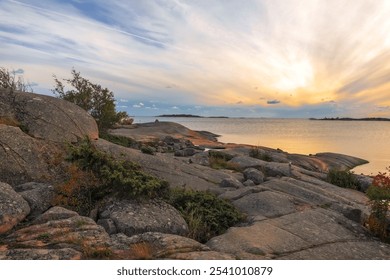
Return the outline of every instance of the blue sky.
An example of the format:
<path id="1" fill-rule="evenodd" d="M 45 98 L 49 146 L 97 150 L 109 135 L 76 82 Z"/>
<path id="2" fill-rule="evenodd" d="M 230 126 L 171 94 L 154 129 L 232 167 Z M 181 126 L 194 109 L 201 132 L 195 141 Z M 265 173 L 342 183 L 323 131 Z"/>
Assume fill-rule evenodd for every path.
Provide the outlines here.
<path id="1" fill-rule="evenodd" d="M 118 102 L 118 109 L 127 111 L 132 115 L 153 115 L 173 113 L 259 117 L 308 117 L 343 116 L 362 117 L 373 116 L 390 117 L 390 0 L 309 0 L 198 0 L 90 1 L 86 0 L 60 1 L 54 0 L 26 1 L 0 0 L 0 66 L 16 71 L 34 85 L 34 92 L 48 94 L 53 86 L 53 74 L 60 78 L 68 78 L 73 67 L 83 76 L 112 90 Z"/>

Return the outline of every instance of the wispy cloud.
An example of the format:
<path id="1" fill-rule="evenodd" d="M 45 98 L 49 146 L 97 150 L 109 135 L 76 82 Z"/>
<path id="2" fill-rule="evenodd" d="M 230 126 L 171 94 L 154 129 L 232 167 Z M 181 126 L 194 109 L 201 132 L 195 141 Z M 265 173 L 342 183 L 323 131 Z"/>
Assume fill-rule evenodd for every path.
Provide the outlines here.
<path id="1" fill-rule="evenodd" d="M 91 79 L 113 90 L 118 98 L 129 99 L 135 105 L 142 107 L 136 100 L 156 100 L 180 105 L 225 106 L 242 101 L 242 106 L 259 104 L 259 95 L 268 102 L 261 106 L 280 110 L 281 105 L 303 111 L 309 106 L 322 106 L 323 100 L 333 100 L 338 102 L 338 110 L 343 110 L 347 113 L 367 114 L 366 108 L 390 107 L 390 38 L 387 33 L 390 28 L 390 1 L 348 0 L 289 0 L 247 0 L 244 4 L 239 1 L 188 1 L 182 0 L 162 1 L 114 0 L 109 2 L 101 0 L 70 1 L 36 0 L 27 1 L 1 0 L 0 5 L 0 53 L 4 66 L 11 69 L 23 69 L 26 77 L 30 80 L 38 83 L 42 89 L 50 89 L 53 83 L 50 76 L 68 77 L 72 66 Z"/>

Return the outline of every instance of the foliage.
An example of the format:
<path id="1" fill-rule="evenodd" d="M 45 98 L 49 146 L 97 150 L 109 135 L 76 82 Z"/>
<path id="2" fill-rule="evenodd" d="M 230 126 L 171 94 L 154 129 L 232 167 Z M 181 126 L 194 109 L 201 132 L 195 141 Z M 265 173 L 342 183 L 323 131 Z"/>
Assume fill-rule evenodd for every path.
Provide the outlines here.
<path id="1" fill-rule="evenodd" d="M 388 214 L 390 203 L 390 176 L 385 173 L 380 173 L 375 176 L 372 184 L 367 191 L 367 195 L 371 201 L 371 211 L 370 216 L 368 222 L 369 228 L 373 233 L 384 241 L 390 242 L 390 237 L 387 229 L 389 225 L 388 218 Z M 388 169 L 390 172 L 390 167 Z"/>
<path id="2" fill-rule="evenodd" d="M 141 171 L 139 166 L 129 161 L 117 160 L 102 152 L 97 150 L 91 143 L 89 139 L 85 139 L 79 145 L 71 147 L 69 159 L 77 164 L 82 170 L 91 172 L 102 181 L 103 193 L 109 192 L 113 192 L 122 197 L 132 198 L 145 197 L 150 198 L 159 197 L 167 191 L 168 187 L 168 183 L 158 179 Z"/>
<path id="3" fill-rule="evenodd" d="M 105 153 L 97 150 L 91 143 L 89 139 L 85 139 L 77 145 L 69 147 L 69 154 L 67 160 L 73 162 L 68 169 L 68 178 L 65 182 L 57 187 L 57 195 L 53 204 L 64 206 L 84 215 L 88 215 L 98 202 L 102 200 L 107 195 L 113 195 L 122 198 L 132 199 L 145 198 L 155 198 L 165 195 L 168 190 L 168 183 L 146 174 L 141 171 L 139 166 L 129 161 L 124 161 L 116 160 Z"/>
<path id="4" fill-rule="evenodd" d="M 257 147 L 252 147 L 249 152 L 249 156 L 253 158 L 259 159 L 264 161 L 271 162 L 273 160 L 271 156 L 267 153 L 263 151 Z"/>
<path id="5" fill-rule="evenodd" d="M 244 216 L 229 202 L 219 198 L 215 195 L 209 192 L 194 191 L 181 188 L 176 188 L 171 190 L 168 197 L 166 198 L 167 202 L 179 210 L 189 226 L 190 232 L 188 236 L 201 242 L 206 242 L 213 237 L 222 234 L 230 227 L 238 223 L 244 219 Z"/>
<path id="6" fill-rule="evenodd" d="M 349 188 L 358 190 L 360 189 L 360 185 L 353 172 L 349 171 L 338 170 L 330 169 L 327 175 L 327 181 L 330 183 L 343 188 Z"/>
<path id="7" fill-rule="evenodd" d="M 150 146 L 142 146 L 141 148 L 141 152 L 146 154 L 153 155 L 155 154 L 155 148 L 154 148 Z"/>
<path id="8" fill-rule="evenodd" d="M 223 152 L 210 150 L 209 153 L 209 163 L 211 168 L 216 169 L 224 169 L 239 170 L 239 166 L 236 164 L 229 162 L 233 157 L 233 156 Z"/>
<path id="9" fill-rule="evenodd" d="M 128 137 L 116 135 L 108 134 L 110 133 L 106 133 L 102 132 L 104 133 L 100 133 L 99 137 L 106 140 L 110 142 L 124 147 L 137 148 L 138 148 L 139 145 L 138 142 Z"/>
<path id="10" fill-rule="evenodd" d="M 10 71 L 6 68 L 0 67 L 0 88 L 8 89 L 11 91 L 9 92 L 17 91 L 28 92 L 26 91 L 33 92 L 32 85 L 29 83 L 24 81 L 23 77 L 21 76 L 16 76 L 16 71 Z"/>
<path id="11" fill-rule="evenodd" d="M 116 109 L 114 95 L 110 90 L 101 86 L 101 85 L 92 83 L 88 80 L 82 77 L 81 74 L 74 69 L 71 70 L 72 78 L 70 79 L 63 79 L 66 83 L 72 87 L 72 89 L 66 91 L 63 83 L 54 76 L 55 84 L 55 88 L 51 91 L 58 97 L 76 104 L 91 114 L 97 122 L 100 131 L 105 131 L 121 119 L 127 117 L 127 113 L 123 112 L 116 113 Z"/>

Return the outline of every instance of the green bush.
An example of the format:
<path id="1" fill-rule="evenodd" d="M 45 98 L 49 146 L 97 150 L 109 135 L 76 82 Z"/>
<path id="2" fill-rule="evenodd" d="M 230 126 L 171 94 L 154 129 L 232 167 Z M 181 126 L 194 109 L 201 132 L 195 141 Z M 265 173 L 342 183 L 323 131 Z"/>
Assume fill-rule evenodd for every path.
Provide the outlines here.
<path id="1" fill-rule="evenodd" d="M 146 154 L 153 155 L 154 155 L 156 150 L 154 150 L 156 149 L 150 146 L 142 146 L 141 148 L 141 152 Z"/>
<path id="2" fill-rule="evenodd" d="M 223 152 L 210 150 L 209 153 L 209 163 L 211 168 L 216 169 L 228 169 L 235 170 L 239 171 L 239 166 L 236 164 L 229 162 L 233 157 L 233 156 Z"/>
<path id="3" fill-rule="evenodd" d="M 171 190 L 169 194 L 166 198 L 166 201 L 180 211 L 180 212 L 188 224 L 190 230 L 189 237 L 204 243 L 213 237 L 222 234 L 230 227 L 244 220 L 244 216 L 229 202 L 219 198 L 215 195 L 209 192 L 194 191 L 181 188 L 176 188 Z"/>
<path id="4" fill-rule="evenodd" d="M 360 190 L 360 185 L 353 172 L 349 171 L 343 171 L 331 169 L 328 173 L 327 176 L 327 181 L 332 184 L 343 188 L 349 188 L 353 189 Z"/>
<path id="5" fill-rule="evenodd" d="M 114 135 L 108 133 L 104 133 L 104 132 L 99 134 L 99 137 L 106 140 L 110 142 L 124 147 L 137 148 L 138 148 L 139 145 L 138 142 L 130 138 L 124 136 Z"/>
<path id="6" fill-rule="evenodd" d="M 105 153 L 97 150 L 91 143 L 88 138 L 77 145 L 71 147 L 68 159 L 69 160 L 76 163 L 84 171 L 92 172 L 102 183 L 99 193 L 95 193 L 96 196 L 101 197 L 109 193 L 113 193 L 121 197 L 128 198 L 137 198 L 142 197 L 153 198 L 162 196 L 168 191 L 168 183 L 158 179 L 141 171 L 139 166 L 129 161 L 117 160 L 114 159 Z"/>
<path id="7" fill-rule="evenodd" d="M 263 151 L 256 147 L 252 147 L 249 152 L 249 156 L 253 158 L 259 159 L 264 161 L 271 162 L 273 160 L 271 156 L 267 153 Z"/>

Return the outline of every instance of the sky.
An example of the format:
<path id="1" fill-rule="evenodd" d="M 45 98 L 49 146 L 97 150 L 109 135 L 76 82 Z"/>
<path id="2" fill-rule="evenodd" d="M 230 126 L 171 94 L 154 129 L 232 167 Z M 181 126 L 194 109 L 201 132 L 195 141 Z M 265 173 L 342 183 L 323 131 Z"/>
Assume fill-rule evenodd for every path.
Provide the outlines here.
<path id="1" fill-rule="evenodd" d="M 72 68 L 80 72 L 82 76 L 113 91 L 117 102 L 117 108 L 136 116 L 153 116 L 161 114 L 193 114 L 209 116 L 254 117 L 390 117 L 390 0 L 144 0 L 28 0 L 0 0 L 0 67 L 5 67 L 32 84 L 35 93 L 50 94 L 54 85 L 53 74 L 60 78 L 70 78 Z"/>

